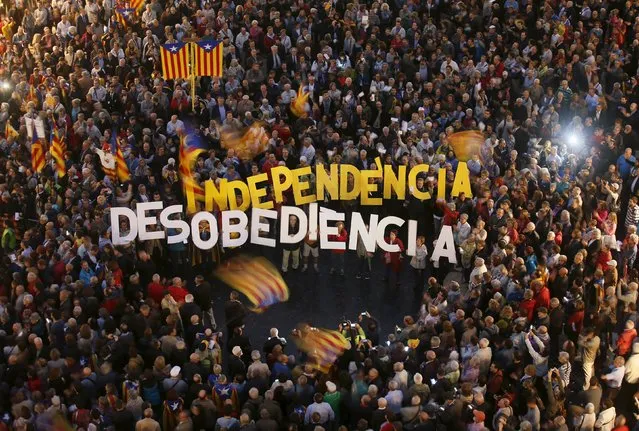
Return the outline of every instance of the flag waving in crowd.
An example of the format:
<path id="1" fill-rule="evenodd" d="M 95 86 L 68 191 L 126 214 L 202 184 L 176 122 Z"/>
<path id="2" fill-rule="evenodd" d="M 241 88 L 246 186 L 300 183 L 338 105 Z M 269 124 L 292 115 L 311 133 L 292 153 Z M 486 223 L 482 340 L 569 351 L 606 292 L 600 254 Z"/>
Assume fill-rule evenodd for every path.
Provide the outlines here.
<path id="1" fill-rule="evenodd" d="M 35 173 L 41 173 L 45 166 L 46 161 L 44 148 L 42 140 L 41 140 L 38 135 L 37 129 L 34 125 L 32 133 L 32 143 L 31 147 L 32 167 Z"/>
<path id="2" fill-rule="evenodd" d="M 119 141 L 116 145 L 115 159 L 116 165 L 116 173 L 118 178 L 121 182 L 125 182 L 130 180 L 131 176 L 128 166 L 126 163 Z"/>
<path id="3" fill-rule="evenodd" d="M 182 183 L 183 182 L 185 193 L 192 192 L 195 196 L 196 200 L 204 201 L 205 195 L 204 189 L 195 179 L 192 171 L 198 157 L 204 150 L 195 146 L 189 146 L 187 143 L 187 137 L 185 134 L 181 134 L 180 139 L 180 147 L 179 156 L 180 160 L 179 165 L 179 172 Z"/>
<path id="4" fill-rule="evenodd" d="M 326 373 L 335 362 L 350 346 L 349 341 L 338 331 L 306 326 L 298 328 L 295 341 L 299 348 L 309 356 L 308 362 L 313 368 Z"/>
<path id="5" fill-rule="evenodd" d="M 60 130 L 54 122 L 51 138 L 51 155 L 55 161 L 56 169 L 59 178 L 63 178 L 66 174 L 66 167 L 64 155 L 66 151 L 66 144 L 64 138 L 61 134 Z"/>
<path id="6" fill-rule="evenodd" d="M 123 25 L 125 28 L 129 25 L 131 17 L 135 12 L 135 9 L 131 8 L 118 8 L 116 9 L 115 10 L 115 17 L 116 21 Z"/>
<path id="7" fill-rule="evenodd" d="M 262 257 L 256 258 L 250 258 L 246 256 L 239 256 L 229 261 L 228 265 L 217 272 L 217 276 L 223 281 L 234 289 L 244 294 L 254 305 L 253 311 L 259 313 L 263 312 L 269 307 L 277 303 L 287 301 L 289 297 L 289 292 L 288 287 L 278 271 L 267 259 Z"/>

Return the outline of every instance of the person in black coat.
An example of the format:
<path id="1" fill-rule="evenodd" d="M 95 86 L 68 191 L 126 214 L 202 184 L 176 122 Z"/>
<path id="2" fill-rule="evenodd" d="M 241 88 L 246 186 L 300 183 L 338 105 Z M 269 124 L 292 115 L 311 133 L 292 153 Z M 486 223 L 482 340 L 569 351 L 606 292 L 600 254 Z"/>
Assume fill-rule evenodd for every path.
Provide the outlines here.
<path id="1" fill-rule="evenodd" d="M 231 378 L 239 375 L 244 376 L 246 373 L 246 366 L 242 359 L 242 353 L 243 355 L 242 346 L 237 345 L 232 348 L 231 354 L 229 358 L 228 369 L 228 373 Z"/>
<path id="2" fill-rule="evenodd" d="M 124 405 L 122 401 L 118 399 L 115 405 L 115 409 L 113 410 L 111 419 L 114 426 L 116 430 L 130 431 L 135 430 L 136 420 L 131 411 L 127 410 Z"/>
<path id="3" fill-rule="evenodd" d="M 240 327 L 244 325 L 244 320 L 247 313 L 246 308 L 239 300 L 239 293 L 233 290 L 230 295 L 230 299 L 226 302 L 224 308 L 227 331 L 228 334 L 232 334 L 235 328 Z"/>

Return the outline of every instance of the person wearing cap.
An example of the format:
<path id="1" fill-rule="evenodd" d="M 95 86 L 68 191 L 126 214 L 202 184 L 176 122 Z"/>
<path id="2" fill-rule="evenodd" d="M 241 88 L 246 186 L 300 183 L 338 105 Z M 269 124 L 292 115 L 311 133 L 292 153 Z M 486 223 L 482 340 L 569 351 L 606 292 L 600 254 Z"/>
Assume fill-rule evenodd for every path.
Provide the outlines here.
<path id="1" fill-rule="evenodd" d="M 164 393 L 168 393 L 169 391 L 174 390 L 178 395 L 182 397 L 186 394 L 188 390 L 188 386 L 186 382 L 181 378 L 181 367 L 176 365 L 171 368 L 169 373 L 169 377 L 165 378 L 162 383 L 162 386 Z"/>

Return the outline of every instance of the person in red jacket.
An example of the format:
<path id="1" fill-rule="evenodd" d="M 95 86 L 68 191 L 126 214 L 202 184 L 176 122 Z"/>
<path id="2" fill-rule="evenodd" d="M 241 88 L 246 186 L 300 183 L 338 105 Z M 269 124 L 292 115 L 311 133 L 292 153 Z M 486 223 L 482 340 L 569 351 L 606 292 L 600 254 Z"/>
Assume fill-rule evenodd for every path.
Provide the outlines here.
<path id="1" fill-rule="evenodd" d="M 181 303 L 185 302 L 185 296 L 189 293 L 182 285 L 182 280 L 178 277 L 173 277 L 173 283 L 168 289 L 168 290 L 173 298 L 177 303 Z"/>
<path id="2" fill-rule="evenodd" d="M 536 310 L 541 307 L 545 307 L 547 310 L 550 306 L 550 291 L 541 280 L 535 280 L 532 285 L 532 287 L 535 293 L 535 305 L 534 309 Z"/>
<path id="3" fill-rule="evenodd" d="M 345 250 L 339 250 L 333 249 L 331 255 L 331 265 L 330 274 L 333 275 L 337 271 L 339 271 L 339 275 L 343 277 L 344 275 Z M 338 231 L 337 235 L 329 235 L 329 240 L 336 242 L 342 242 L 346 245 L 348 234 L 346 230 L 343 222 L 338 222 L 336 226 L 337 226 Z"/>
<path id="4" fill-rule="evenodd" d="M 519 304 L 520 315 L 526 317 L 528 322 L 532 322 L 534 314 L 535 304 L 536 303 L 533 298 L 534 294 L 532 290 L 528 289 L 524 293 L 524 300 Z"/>
<path id="5" fill-rule="evenodd" d="M 386 252 L 383 254 L 384 262 L 386 266 L 386 271 L 384 279 L 387 282 L 390 278 L 391 271 L 396 275 L 396 285 L 400 286 L 400 273 L 401 273 L 403 253 L 405 249 L 403 242 L 397 236 L 397 230 L 392 230 L 386 240 L 388 244 L 396 245 L 399 247 L 399 251 L 393 252 Z"/>
<path id="6" fill-rule="evenodd" d="M 625 329 L 620 335 L 618 339 L 616 344 L 617 348 L 617 355 L 625 357 L 630 352 L 632 348 L 633 340 L 637 337 L 637 333 L 634 322 L 632 320 L 628 320 L 625 325 Z"/>

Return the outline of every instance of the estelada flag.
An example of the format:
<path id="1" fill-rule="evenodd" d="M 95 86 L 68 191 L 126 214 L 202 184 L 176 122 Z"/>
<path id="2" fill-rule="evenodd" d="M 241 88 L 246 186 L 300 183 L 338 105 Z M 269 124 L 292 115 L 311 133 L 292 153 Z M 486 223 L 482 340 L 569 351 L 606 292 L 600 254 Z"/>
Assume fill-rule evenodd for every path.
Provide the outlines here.
<path id="1" fill-rule="evenodd" d="M 164 79 L 169 80 L 183 78 L 188 78 L 190 75 L 189 66 L 190 62 L 190 58 L 188 45 L 182 42 L 175 42 L 161 45 L 160 49 L 162 69 L 162 72 Z"/>
<path id="2" fill-rule="evenodd" d="M 253 303 L 254 307 L 252 311 L 259 313 L 265 311 L 269 307 L 277 303 L 287 301 L 289 297 L 289 290 L 286 283 L 279 272 L 270 261 L 262 257 L 254 258 L 250 258 L 246 256 L 239 256 L 228 261 L 228 265 L 221 269 L 216 273 L 217 277 L 234 289 L 244 294 Z"/>
<path id="3" fill-rule="evenodd" d="M 115 18 L 116 22 L 120 23 L 125 28 L 129 25 L 131 16 L 135 13 L 135 9 L 131 8 L 118 8 L 116 9 L 115 10 Z"/>
<path id="4" fill-rule="evenodd" d="M 194 57 L 195 73 L 198 76 L 222 77 L 223 71 L 223 46 L 220 41 L 202 40 L 195 43 Z"/>
<path id="5" fill-rule="evenodd" d="M 201 201 L 205 201 L 205 193 L 204 189 L 195 179 L 192 170 L 198 157 L 205 150 L 194 146 L 188 146 L 186 142 L 187 136 L 181 133 L 180 138 L 179 163 L 179 175 L 186 192 L 192 191 L 195 195 L 195 199 Z"/>

